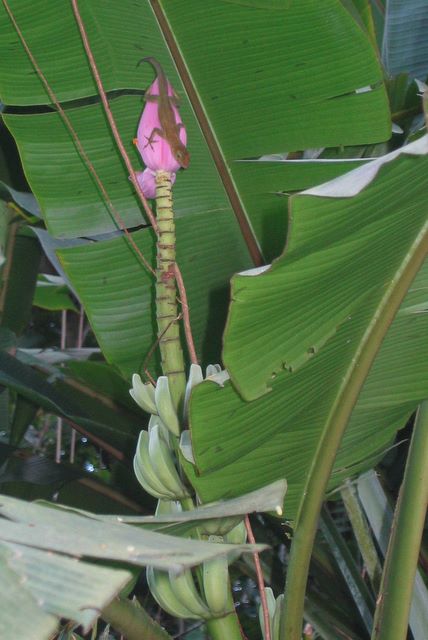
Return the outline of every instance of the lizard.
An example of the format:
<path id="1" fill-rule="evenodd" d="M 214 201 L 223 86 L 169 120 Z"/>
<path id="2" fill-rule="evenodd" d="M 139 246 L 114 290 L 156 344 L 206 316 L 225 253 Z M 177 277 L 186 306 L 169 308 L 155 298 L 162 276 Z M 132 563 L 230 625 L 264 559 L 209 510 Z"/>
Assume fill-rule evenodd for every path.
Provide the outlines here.
<path id="1" fill-rule="evenodd" d="M 190 156 L 186 147 L 181 141 L 179 135 L 180 129 L 184 126 L 176 121 L 173 105 L 178 103 L 178 96 L 174 95 L 170 96 L 168 92 L 168 83 L 167 78 L 160 63 L 154 57 L 146 57 L 139 61 L 138 65 L 144 62 L 150 63 L 156 72 L 158 81 L 159 95 L 154 95 L 146 92 L 144 99 L 147 101 L 156 101 L 158 104 L 158 115 L 161 128 L 154 128 L 148 140 L 148 144 L 153 143 L 153 138 L 156 134 L 166 140 L 170 147 L 173 155 L 182 168 L 187 168 L 190 161 Z"/>

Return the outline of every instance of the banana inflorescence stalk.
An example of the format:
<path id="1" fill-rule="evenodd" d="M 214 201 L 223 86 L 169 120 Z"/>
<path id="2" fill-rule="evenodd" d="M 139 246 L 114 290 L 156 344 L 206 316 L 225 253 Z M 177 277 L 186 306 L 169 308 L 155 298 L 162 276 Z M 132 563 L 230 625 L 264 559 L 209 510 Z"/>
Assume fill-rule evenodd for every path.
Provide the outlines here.
<path id="1" fill-rule="evenodd" d="M 175 273 L 175 230 L 171 188 L 171 174 L 165 171 L 156 171 L 157 235 L 156 301 L 159 345 L 163 375 L 158 378 L 155 384 L 143 382 L 138 374 L 134 374 L 130 394 L 138 405 L 151 416 L 147 430 L 140 433 L 133 464 L 136 477 L 144 490 L 159 499 L 157 513 L 174 512 L 192 503 L 191 493 L 180 471 L 178 460 L 179 438 L 188 419 L 188 405 L 192 388 L 204 380 L 200 365 L 192 364 L 187 382 L 184 371 L 184 359 L 180 342 Z M 228 556 L 220 556 L 203 563 L 194 575 L 191 568 L 179 572 L 159 570 L 153 567 L 146 568 L 147 580 L 153 597 L 164 610 L 177 618 L 202 619 L 209 621 L 226 616 L 233 610 L 229 583 Z M 223 542 L 223 535 L 240 541 L 246 534 L 239 516 L 209 521 L 198 529 L 198 536 L 216 542 Z M 222 385 L 227 377 L 219 365 L 210 365 L 207 369 L 206 376 Z"/>

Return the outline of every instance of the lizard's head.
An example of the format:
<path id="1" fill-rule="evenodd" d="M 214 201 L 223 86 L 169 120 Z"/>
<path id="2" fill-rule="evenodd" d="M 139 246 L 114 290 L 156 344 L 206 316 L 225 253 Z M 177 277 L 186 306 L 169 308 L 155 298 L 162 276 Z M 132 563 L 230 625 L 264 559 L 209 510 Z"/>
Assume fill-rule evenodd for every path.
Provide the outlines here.
<path id="1" fill-rule="evenodd" d="M 180 145 L 174 152 L 174 156 L 176 160 L 180 165 L 182 168 L 186 168 L 189 166 L 190 160 L 190 155 L 188 151 L 184 145 Z"/>

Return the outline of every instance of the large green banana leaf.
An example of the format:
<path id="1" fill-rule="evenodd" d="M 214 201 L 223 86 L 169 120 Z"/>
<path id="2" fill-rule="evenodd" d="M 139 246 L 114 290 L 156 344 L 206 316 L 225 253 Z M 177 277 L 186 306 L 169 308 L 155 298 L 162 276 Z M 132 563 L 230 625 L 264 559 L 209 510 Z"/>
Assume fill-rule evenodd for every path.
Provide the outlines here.
<path id="1" fill-rule="evenodd" d="M 428 72 L 428 46 L 426 38 L 425 27 L 428 17 L 428 6 L 425 0 L 387 0 L 386 7 L 382 51 L 382 56 L 387 71 L 392 75 L 405 72 L 424 81 Z"/>
<path id="2" fill-rule="evenodd" d="M 428 393 L 428 314 L 428 263 L 417 271 L 428 249 L 426 172 L 428 168 L 428 137 L 423 138 L 411 145 L 336 180 L 292 199 L 291 210 L 292 225 L 287 250 L 270 268 L 235 276 L 232 283 L 232 302 L 225 337 L 224 357 L 233 381 L 222 388 L 207 381 L 194 389 L 190 407 L 191 429 L 197 472 L 193 480 L 205 500 L 246 491 L 280 476 L 288 479 L 287 516 L 294 518 L 315 461 L 323 464 L 320 441 L 327 431 L 335 428 L 333 410 L 351 394 L 350 377 L 363 363 L 363 349 L 372 336 L 377 319 L 395 302 L 404 269 L 413 264 L 413 274 L 418 273 L 389 331 L 368 377 L 352 414 L 335 465 L 329 488 L 336 488 L 345 477 L 372 466 L 390 444 L 394 434 Z"/>
<path id="3" fill-rule="evenodd" d="M 379 60 L 363 27 L 339 0 L 253 1 L 248 3 L 186 0 L 157 2 L 155 14 L 146 0 L 106 4 L 88 0 L 80 8 L 120 130 L 130 153 L 142 104 L 140 96 L 152 77 L 150 69 L 135 64 L 145 55 L 158 56 L 174 84 L 192 100 L 183 99 L 182 114 L 188 128 L 191 168 L 178 176 L 175 191 L 179 259 L 188 291 L 197 349 L 203 362 L 219 358 L 220 339 L 228 301 L 228 280 L 233 273 L 281 253 L 287 229 L 287 192 L 312 186 L 348 171 L 348 162 L 327 163 L 255 162 L 256 157 L 317 147 L 360 145 L 384 141 L 391 135 L 389 113 Z M 292 202 L 292 252 L 259 278 L 241 276 L 235 281 L 225 354 L 235 384 L 247 399 L 259 397 L 274 371 L 273 392 L 249 403 L 241 399 L 229 383 L 223 390 L 207 384 L 196 390 L 192 406 L 192 433 L 197 465 L 196 485 L 204 498 L 241 492 L 286 474 L 290 482 L 289 514 L 294 515 L 311 458 L 344 372 L 377 309 L 383 285 L 396 275 L 426 215 L 423 182 L 426 158 L 401 158 L 382 170 L 377 180 L 354 199 L 343 201 L 303 196 Z M 10 53 L 11 41 L 17 58 L 13 74 L 0 54 L 0 91 L 5 104 L 26 107 L 4 117 L 17 141 L 28 179 L 42 207 L 48 229 L 57 238 L 96 236 L 117 229 L 57 112 L 48 109 L 50 101 L 5 14 L 0 26 L 0 53 Z M 68 114 L 113 203 L 129 228 L 144 221 L 97 101 L 91 99 L 95 91 L 70 8 L 57 4 L 40 12 L 41 2 L 9 1 L 28 44 L 60 101 L 64 101 Z M 139 368 L 156 335 L 153 319 L 153 284 L 122 236 L 58 250 L 63 266 L 83 302 L 106 357 L 127 375 Z M 421 371 L 421 315 L 408 313 L 391 331 L 372 376 L 378 371 L 365 404 L 358 405 L 337 461 L 333 487 L 346 475 L 373 462 L 427 390 Z M 132 234 L 147 257 L 152 260 L 154 239 L 150 230 L 140 229 Z M 412 371 L 411 383 L 400 387 L 394 356 Z M 242 281 L 262 284 L 251 300 L 248 285 L 239 306 Z M 166 40 L 184 83 L 184 92 L 165 46 Z"/>
<path id="4" fill-rule="evenodd" d="M 81 1 L 81 12 L 122 138 L 138 169 L 138 161 L 132 143 L 142 105 L 141 95 L 153 76 L 149 65 L 136 66 L 144 55 L 155 55 L 183 97 L 182 115 L 187 127 L 192 168 L 178 176 L 174 189 L 180 264 L 187 286 L 198 353 L 204 362 L 218 360 L 231 274 L 261 261 L 260 250 L 268 260 L 281 252 L 286 232 L 286 199 L 277 193 L 310 186 L 346 171 L 350 163 L 308 163 L 298 171 L 292 163 L 237 162 L 270 154 L 313 147 L 373 143 L 390 137 L 389 111 L 379 63 L 368 36 L 338 0 L 288 2 L 284 0 L 244 3 L 186 0 L 165 1 L 155 15 L 148 0 L 103 3 L 96 0 Z M 49 232 L 57 237 L 95 236 L 117 228 L 58 113 L 49 109 L 50 101 L 4 9 L 0 7 L 0 92 L 5 105 L 24 107 L 6 114 L 5 121 L 17 141 L 28 180 L 42 207 Z M 9 4 L 34 56 L 59 100 L 64 103 L 75 130 L 123 220 L 130 228 L 144 221 L 111 136 L 99 103 L 92 99 L 96 92 L 69 4 L 10 0 Z M 59 252 L 66 271 L 83 302 L 106 357 L 127 375 L 139 368 L 156 337 L 152 317 L 153 285 L 122 237 Z M 149 260 L 153 256 L 154 237 L 149 230 L 133 233 Z M 165 45 L 165 37 L 193 103 L 192 111 Z"/>

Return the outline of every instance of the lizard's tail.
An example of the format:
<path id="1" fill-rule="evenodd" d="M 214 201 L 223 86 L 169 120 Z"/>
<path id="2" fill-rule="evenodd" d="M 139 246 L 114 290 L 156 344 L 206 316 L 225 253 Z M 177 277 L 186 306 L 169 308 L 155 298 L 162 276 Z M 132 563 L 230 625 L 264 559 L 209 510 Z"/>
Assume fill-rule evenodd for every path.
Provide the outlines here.
<path id="1" fill-rule="evenodd" d="M 147 62 L 152 65 L 152 66 L 155 70 L 158 76 L 159 75 L 163 75 L 163 71 L 161 66 L 159 62 L 153 57 L 144 57 L 138 61 L 137 66 L 136 64 L 137 67 L 144 62 Z"/>

